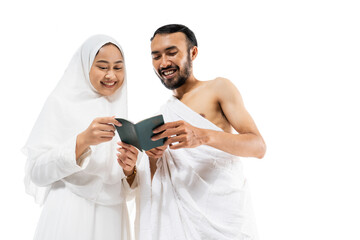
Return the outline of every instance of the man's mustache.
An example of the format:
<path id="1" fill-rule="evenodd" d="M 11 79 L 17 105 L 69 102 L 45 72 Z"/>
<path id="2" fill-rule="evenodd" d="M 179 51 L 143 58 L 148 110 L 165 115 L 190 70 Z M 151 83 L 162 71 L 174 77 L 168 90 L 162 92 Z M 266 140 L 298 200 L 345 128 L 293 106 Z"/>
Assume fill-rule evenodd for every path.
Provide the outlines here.
<path id="1" fill-rule="evenodd" d="M 178 70 L 179 70 L 179 67 L 176 65 L 173 66 L 173 65 L 163 68 L 160 68 L 159 70 L 160 74 L 162 71 L 170 69 L 175 68 Z"/>

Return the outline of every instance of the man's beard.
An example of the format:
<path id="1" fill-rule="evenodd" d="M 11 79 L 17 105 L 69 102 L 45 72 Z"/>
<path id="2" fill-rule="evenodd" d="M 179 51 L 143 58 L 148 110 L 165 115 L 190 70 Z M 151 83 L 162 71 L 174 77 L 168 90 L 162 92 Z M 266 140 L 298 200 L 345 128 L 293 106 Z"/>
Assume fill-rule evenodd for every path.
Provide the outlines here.
<path id="1" fill-rule="evenodd" d="M 157 75 L 160 79 L 163 85 L 170 90 L 173 90 L 178 88 L 185 84 L 186 80 L 189 78 L 192 66 L 192 65 L 189 53 L 187 59 L 187 60 L 184 65 L 184 67 L 182 71 L 178 71 L 181 69 L 177 66 L 173 66 L 173 65 L 166 68 L 159 69 Z M 164 80 L 162 77 L 162 76 L 161 72 L 169 68 L 176 68 L 177 70 L 178 76 L 176 76 L 168 81 Z"/>

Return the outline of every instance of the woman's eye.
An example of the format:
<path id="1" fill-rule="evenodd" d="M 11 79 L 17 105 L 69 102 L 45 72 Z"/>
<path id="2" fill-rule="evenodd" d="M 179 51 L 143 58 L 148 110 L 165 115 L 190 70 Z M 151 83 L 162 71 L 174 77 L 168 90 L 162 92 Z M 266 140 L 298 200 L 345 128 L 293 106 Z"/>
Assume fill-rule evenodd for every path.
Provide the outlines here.
<path id="1" fill-rule="evenodd" d="M 103 70 L 107 69 L 107 67 L 98 66 L 99 69 Z"/>
<path id="2" fill-rule="evenodd" d="M 122 68 L 120 67 L 116 67 L 113 69 L 117 70 L 121 70 Z"/>

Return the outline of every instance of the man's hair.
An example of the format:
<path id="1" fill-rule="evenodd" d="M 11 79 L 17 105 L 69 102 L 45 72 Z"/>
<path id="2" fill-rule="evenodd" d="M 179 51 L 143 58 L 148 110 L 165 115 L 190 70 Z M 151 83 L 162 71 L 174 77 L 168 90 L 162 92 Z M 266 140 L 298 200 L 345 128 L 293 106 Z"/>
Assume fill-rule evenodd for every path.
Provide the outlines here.
<path id="1" fill-rule="evenodd" d="M 173 33 L 180 32 L 184 33 L 187 39 L 189 49 L 194 46 L 198 46 L 197 41 L 197 40 L 194 33 L 187 27 L 183 25 L 179 24 L 167 24 L 169 25 L 165 25 L 159 28 L 155 31 L 153 37 L 149 40 L 151 41 L 154 39 L 155 35 L 160 34 L 169 34 Z"/>

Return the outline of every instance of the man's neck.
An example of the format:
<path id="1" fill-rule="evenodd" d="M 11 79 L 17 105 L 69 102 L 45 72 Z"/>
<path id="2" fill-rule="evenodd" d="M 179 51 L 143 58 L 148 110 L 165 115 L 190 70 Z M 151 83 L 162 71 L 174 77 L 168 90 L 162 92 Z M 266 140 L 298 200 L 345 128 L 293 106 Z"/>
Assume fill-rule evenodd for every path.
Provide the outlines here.
<path id="1" fill-rule="evenodd" d="M 180 100 L 181 100 L 184 95 L 189 92 L 198 84 L 199 80 L 198 80 L 192 75 L 191 75 L 182 86 L 178 88 L 173 90 L 173 92 L 174 96 Z"/>

